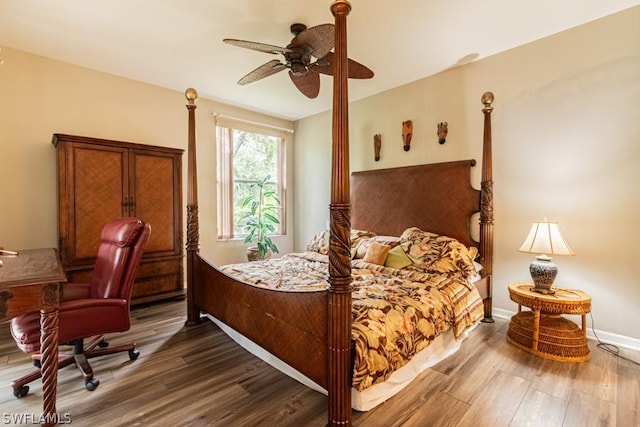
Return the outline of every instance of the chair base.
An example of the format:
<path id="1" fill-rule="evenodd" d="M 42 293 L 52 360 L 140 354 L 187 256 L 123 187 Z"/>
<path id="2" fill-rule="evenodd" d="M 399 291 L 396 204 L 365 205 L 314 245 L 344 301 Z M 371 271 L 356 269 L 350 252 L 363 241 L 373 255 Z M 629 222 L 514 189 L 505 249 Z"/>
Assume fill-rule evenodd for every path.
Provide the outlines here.
<path id="1" fill-rule="evenodd" d="M 58 362 L 58 370 L 74 363 L 81 372 L 85 381 L 85 388 L 89 391 L 95 390 L 99 384 L 99 380 L 93 378 L 93 371 L 88 361 L 88 359 L 105 355 L 128 351 L 130 360 L 137 360 L 139 353 L 134 342 L 114 347 L 108 347 L 108 343 L 104 340 L 104 336 L 97 336 L 90 341 L 85 347 L 84 340 L 80 340 L 73 342 L 73 352 L 69 354 L 59 355 Z M 26 396 L 29 390 L 28 384 L 37 379 L 42 377 L 42 371 L 39 369 L 33 372 L 13 381 L 11 385 L 15 397 L 20 398 Z M 41 354 L 32 354 L 33 364 L 40 369 Z"/>

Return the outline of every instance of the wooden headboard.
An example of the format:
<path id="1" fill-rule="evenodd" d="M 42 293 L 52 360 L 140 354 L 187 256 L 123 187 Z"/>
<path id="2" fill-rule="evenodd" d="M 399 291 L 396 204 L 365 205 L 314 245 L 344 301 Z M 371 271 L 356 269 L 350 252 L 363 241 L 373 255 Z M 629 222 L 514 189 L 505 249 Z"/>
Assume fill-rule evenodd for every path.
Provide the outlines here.
<path id="1" fill-rule="evenodd" d="M 455 238 L 468 246 L 478 246 L 471 236 L 471 216 L 480 210 L 480 191 L 473 188 L 470 182 L 470 168 L 476 165 L 474 160 L 450 162 L 355 172 L 351 173 L 352 228 L 373 231 L 377 234 L 399 236 L 406 228 L 414 226 L 426 231 Z"/>
<path id="2" fill-rule="evenodd" d="M 350 187 L 351 214 L 350 228 L 368 230 L 378 234 L 399 236 L 406 228 L 414 226 L 426 231 L 455 238 L 465 245 L 479 247 L 479 260 L 483 267 L 482 274 L 487 280 L 485 289 L 480 292 L 485 302 L 485 321 L 491 321 L 492 304 L 491 285 L 493 266 L 493 194 L 491 116 L 494 97 L 493 92 L 485 92 L 482 96 L 484 123 L 482 147 L 481 190 L 476 190 L 471 185 L 471 167 L 475 167 L 475 160 L 468 160 L 356 172 L 351 173 Z M 475 217 L 475 213 L 479 213 L 479 241 L 475 241 L 472 236 L 472 221 Z"/>

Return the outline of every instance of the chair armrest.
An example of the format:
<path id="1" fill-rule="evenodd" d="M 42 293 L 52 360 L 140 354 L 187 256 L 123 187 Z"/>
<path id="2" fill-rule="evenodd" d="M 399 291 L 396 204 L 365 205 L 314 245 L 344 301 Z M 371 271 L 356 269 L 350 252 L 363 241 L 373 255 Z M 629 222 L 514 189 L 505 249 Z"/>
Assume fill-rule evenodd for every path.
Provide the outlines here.
<path id="1" fill-rule="evenodd" d="M 74 300 L 64 301 L 59 307 L 59 313 L 77 311 L 90 310 L 89 313 L 91 313 L 91 310 L 97 311 L 106 309 L 117 308 L 124 309 L 127 313 L 129 308 L 126 300 L 115 298 L 84 298 Z"/>
<path id="2" fill-rule="evenodd" d="M 63 287 L 62 291 L 62 295 L 61 302 L 68 301 L 72 300 L 85 299 L 90 297 L 90 283 L 66 283 Z"/>
<path id="3" fill-rule="evenodd" d="M 59 342 L 69 342 L 81 338 L 109 333 L 122 332 L 128 330 L 130 326 L 129 313 L 129 305 L 126 300 L 114 298 L 96 299 L 89 298 L 69 301 L 62 303 L 59 308 Z"/>

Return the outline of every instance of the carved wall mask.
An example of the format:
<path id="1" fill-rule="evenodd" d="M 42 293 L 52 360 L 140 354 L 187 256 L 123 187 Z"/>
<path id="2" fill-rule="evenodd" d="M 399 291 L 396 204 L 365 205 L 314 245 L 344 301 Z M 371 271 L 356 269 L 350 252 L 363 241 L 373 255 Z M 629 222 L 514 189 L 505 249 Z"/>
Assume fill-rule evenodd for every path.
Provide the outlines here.
<path id="1" fill-rule="evenodd" d="M 446 141 L 446 137 L 448 133 L 448 123 L 446 122 L 440 122 L 437 127 L 437 131 L 438 139 L 439 144 L 444 144 Z"/>
<path id="2" fill-rule="evenodd" d="M 374 157 L 375 161 L 379 161 L 380 160 L 381 142 L 381 134 L 375 134 L 374 137 Z"/>
<path id="3" fill-rule="evenodd" d="M 407 120 L 402 122 L 402 131 L 403 145 L 404 151 L 409 151 L 410 149 L 410 145 L 412 137 L 413 129 L 413 125 L 411 120 Z"/>

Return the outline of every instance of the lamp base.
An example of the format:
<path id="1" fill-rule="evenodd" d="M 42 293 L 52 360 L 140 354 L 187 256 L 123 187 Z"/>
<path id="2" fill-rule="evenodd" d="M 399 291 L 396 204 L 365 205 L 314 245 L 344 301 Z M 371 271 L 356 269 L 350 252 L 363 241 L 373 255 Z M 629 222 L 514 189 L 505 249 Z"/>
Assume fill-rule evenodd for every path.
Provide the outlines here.
<path id="1" fill-rule="evenodd" d="M 534 286 L 534 287 L 530 289 L 533 292 L 541 293 L 542 294 L 551 295 L 555 294 L 555 290 L 554 289 L 546 288 L 538 288 Z"/>
<path id="2" fill-rule="evenodd" d="M 551 258 L 545 255 L 537 256 L 537 259 L 531 263 L 529 269 L 534 285 L 531 291 L 547 294 L 552 294 L 556 292 L 551 289 L 559 268 L 551 261 Z"/>

